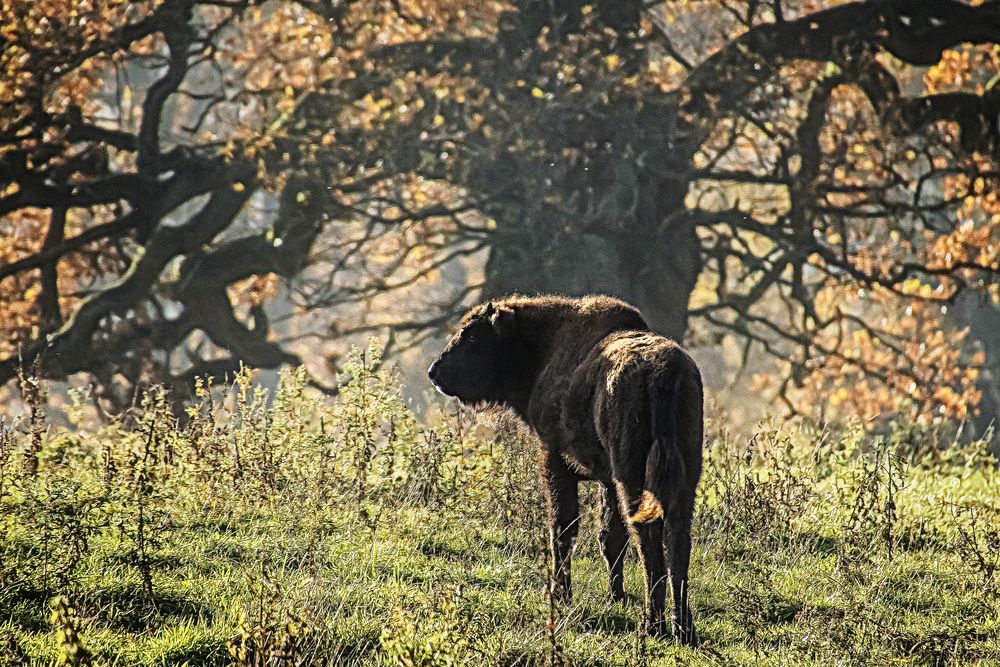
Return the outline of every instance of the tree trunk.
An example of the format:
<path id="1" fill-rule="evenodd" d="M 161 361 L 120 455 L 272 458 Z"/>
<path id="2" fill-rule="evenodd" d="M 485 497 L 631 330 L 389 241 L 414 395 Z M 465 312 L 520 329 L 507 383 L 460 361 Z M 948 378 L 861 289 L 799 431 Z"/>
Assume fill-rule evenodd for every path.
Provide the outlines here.
<path id="1" fill-rule="evenodd" d="M 641 192 L 633 209 L 616 220 L 595 221 L 595 225 L 544 216 L 529 220 L 520 219 L 498 220 L 498 230 L 515 230 L 499 234 L 487 263 L 484 299 L 513 293 L 551 293 L 573 296 L 600 293 L 618 297 L 638 307 L 653 330 L 679 341 L 683 340 L 687 326 L 689 298 L 702 267 L 700 246 L 694 227 L 682 213 L 684 184 L 668 183 L 656 188 L 651 197 Z M 494 217 L 518 218 L 524 211 L 508 210 L 493 211 Z"/>
<path id="2" fill-rule="evenodd" d="M 952 312 L 959 325 L 969 327 L 971 340 L 986 354 L 985 370 L 978 376 L 977 387 L 982 393 L 978 414 L 972 420 L 977 438 L 983 436 L 991 425 L 994 429 L 991 450 L 1000 455 L 1000 426 L 997 422 L 1000 411 L 1000 307 L 994 304 L 983 293 L 967 292 L 958 297 Z"/>

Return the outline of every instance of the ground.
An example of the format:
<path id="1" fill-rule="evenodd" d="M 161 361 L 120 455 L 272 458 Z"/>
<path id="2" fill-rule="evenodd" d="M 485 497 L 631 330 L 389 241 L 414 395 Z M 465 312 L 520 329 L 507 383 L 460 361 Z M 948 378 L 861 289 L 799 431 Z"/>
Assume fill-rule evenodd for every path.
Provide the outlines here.
<path id="1" fill-rule="evenodd" d="M 378 350 L 353 357 L 349 383 L 336 399 L 309 394 L 299 374 L 289 372 L 275 396 L 266 396 L 242 373 L 224 396 L 201 390 L 201 403 L 177 420 L 161 391 L 151 389 L 140 408 L 120 418 L 94 422 L 79 399 L 64 408 L 70 427 L 56 426 L 56 409 L 28 405 L 37 416 L 0 435 L 0 664 L 215 665 L 892 665 L 1000 665 L 1000 475 L 983 442 L 941 448 L 940 438 L 897 425 L 882 436 L 867 434 L 856 424 L 822 428 L 799 422 L 767 421 L 749 439 L 728 434 L 721 414 L 711 420 L 696 520 L 691 597 L 702 643 L 696 650 L 643 636 L 641 575 L 633 554 L 627 568 L 628 603 L 609 603 L 604 565 L 598 555 L 596 489 L 585 489 L 585 514 L 574 561 L 575 602 L 564 608 L 547 595 L 545 508 L 538 486 L 535 447 L 528 435 L 503 423 L 474 424 L 476 418 L 449 405 L 419 421 L 405 406 L 390 371 L 378 371 Z"/>

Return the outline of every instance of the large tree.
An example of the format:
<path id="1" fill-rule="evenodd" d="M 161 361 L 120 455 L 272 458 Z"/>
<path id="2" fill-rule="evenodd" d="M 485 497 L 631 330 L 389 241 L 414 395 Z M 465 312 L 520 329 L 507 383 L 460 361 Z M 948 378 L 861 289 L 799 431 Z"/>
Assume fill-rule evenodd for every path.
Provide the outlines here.
<path id="1" fill-rule="evenodd" d="M 731 331 L 745 341 L 744 356 L 763 350 L 782 360 L 782 376 L 757 378 L 798 410 L 824 407 L 813 394 L 828 393 L 832 404 L 866 416 L 906 401 L 917 414 L 961 416 L 979 399 L 975 381 L 982 355 L 963 354 L 962 330 L 942 326 L 942 313 L 970 287 L 995 300 L 998 236 L 996 196 L 997 98 L 990 82 L 994 74 L 999 6 L 917 2 L 849 3 L 826 8 L 808 3 L 686 3 L 521 3 L 501 16 L 491 39 L 447 36 L 393 44 L 372 52 L 358 134 L 342 136 L 377 182 L 358 208 L 375 203 L 381 231 L 410 225 L 421 190 L 412 180 L 460 187 L 441 191 L 437 211 L 474 209 L 485 215 L 486 227 L 469 218 L 439 227 L 453 248 L 488 237 L 483 293 L 515 291 L 612 292 L 638 303 L 654 326 L 680 339 L 689 329 L 689 314 L 703 336 Z M 323 100 L 318 118 L 339 117 L 341 86 Z M 377 269 L 369 297 L 384 294 L 387 284 Z M 394 328 L 413 330 L 409 315 Z"/>
<path id="2" fill-rule="evenodd" d="M 300 306 L 332 309 L 335 335 L 378 329 L 411 346 L 446 325 L 470 298 L 513 291 L 611 292 L 636 302 L 656 327 L 674 336 L 741 336 L 747 357 L 764 350 L 783 360 L 782 376 L 759 379 L 797 408 L 820 403 L 802 397 L 818 390 L 858 412 L 911 397 L 916 411 L 962 415 L 975 401 L 975 355 L 964 355 L 959 334 L 942 327 L 942 309 L 972 286 L 990 298 L 998 265 L 997 140 L 1000 93 L 993 87 L 1000 30 L 1000 3 L 917 0 L 853 2 L 645 2 L 626 0 L 491 3 L 233 2 L 95 3 L 84 23 L 60 0 L 19 4 L 5 31 L 2 143 L 3 209 L 14 239 L 4 247 L 3 292 L 12 296 L 3 324 L 13 333 L 0 379 L 39 354 L 50 376 L 86 371 L 112 386 L 116 371 L 133 382 L 147 372 L 182 384 L 198 373 L 220 374 L 242 360 L 263 368 L 299 360 L 270 336 L 264 300 L 272 274 L 292 279 Z M 474 272 L 462 257 L 485 258 L 481 278 Z M 147 79 L 132 89 L 113 76 Z"/>
<path id="3" fill-rule="evenodd" d="M 370 36 L 363 34 L 380 15 L 377 4 L 310 2 L 271 3 L 176 0 L 142 2 L 46 0 L 3 3 L 2 23 L 4 48 L 0 63 L 0 208 L 7 238 L 2 247 L 3 326 L 8 338 L 0 347 L 0 382 L 12 378 L 22 366 L 35 364 L 44 375 L 59 377 L 85 372 L 114 404 L 126 403 L 137 382 L 146 377 L 183 386 L 202 374 L 221 378 L 244 362 L 261 368 L 300 363 L 300 358 L 275 343 L 260 303 L 271 290 L 268 276 L 293 277 L 307 262 L 312 244 L 337 207 L 326 192 L 338 174 L 302 166 L 300 146 L 294 158 L 275 148 L 273 138 L 295 105 L 295 95 L 335 72 L 338 58 L 348 60 Z M 363 12 L 364 22 L 349 12 Z"/>

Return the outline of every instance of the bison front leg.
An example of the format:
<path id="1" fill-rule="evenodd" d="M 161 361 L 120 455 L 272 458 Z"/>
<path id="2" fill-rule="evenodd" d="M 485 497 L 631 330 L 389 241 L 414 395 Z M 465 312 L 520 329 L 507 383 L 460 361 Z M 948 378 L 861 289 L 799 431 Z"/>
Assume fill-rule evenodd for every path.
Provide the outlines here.
<path id="1" fill-rule="evenodd" d="M 550 511 L 550 543 L 552 559 L 553 595 L 566 604 L 572 600 L 571 574 L 571 555 L 573 544 L 578 532 L 579 518 L 579 478 L 567 468 L 565 463 L 557 453 L 551 453 L 546 458 L 545 466 L 546 486 Z"/>
<path id="2" fill-rule="evenodd" d="M 623 569 L 628 536 L 626 527 L 622 519 L 616 488 L 608 483 L 604 488 L 604 496 L 602 510 L 602 520 L 600 538 L 603 556 L 608 566 L 609 574 L 610 596 L 613 601 L 620 602 L 625 600 Z"/>

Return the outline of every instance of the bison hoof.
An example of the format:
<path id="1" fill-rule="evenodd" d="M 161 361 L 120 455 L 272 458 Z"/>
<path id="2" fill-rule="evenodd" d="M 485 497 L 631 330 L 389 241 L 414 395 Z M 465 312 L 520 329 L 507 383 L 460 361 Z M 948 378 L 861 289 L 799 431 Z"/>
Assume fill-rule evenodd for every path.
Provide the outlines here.
<path id="1" fill-rule="evenodd" d="M 668 625 L 663 618 L 653 619 L 647 618 L 646 623 L 646 632 L 648 636 L 660 639 L 667 639 L 671 637 L 671 634 Z"/>
<path id="2" fill-rule="evenodd" d="M 572 590 L 568 587 L 556 585 L 551 592 L 554 601 L 562 605 L 569 606 L 572 602 Z"/>
<path id="3" fill-rule="evenodd" d="M 673 637 L 675 641 L 684 646 L 697 647 L 699 643 L 697 633 L 693 624 L 690 624 L 685 627 L 674 622 L 673 627 Z"/>
<path id="4" fill-rule="evenodd" d="M 623 603 L 627 601 L 627 597 L 623 585 L 619 582 L 613 582 L 610 587 L 610 601 L 613 603 Z"/>

